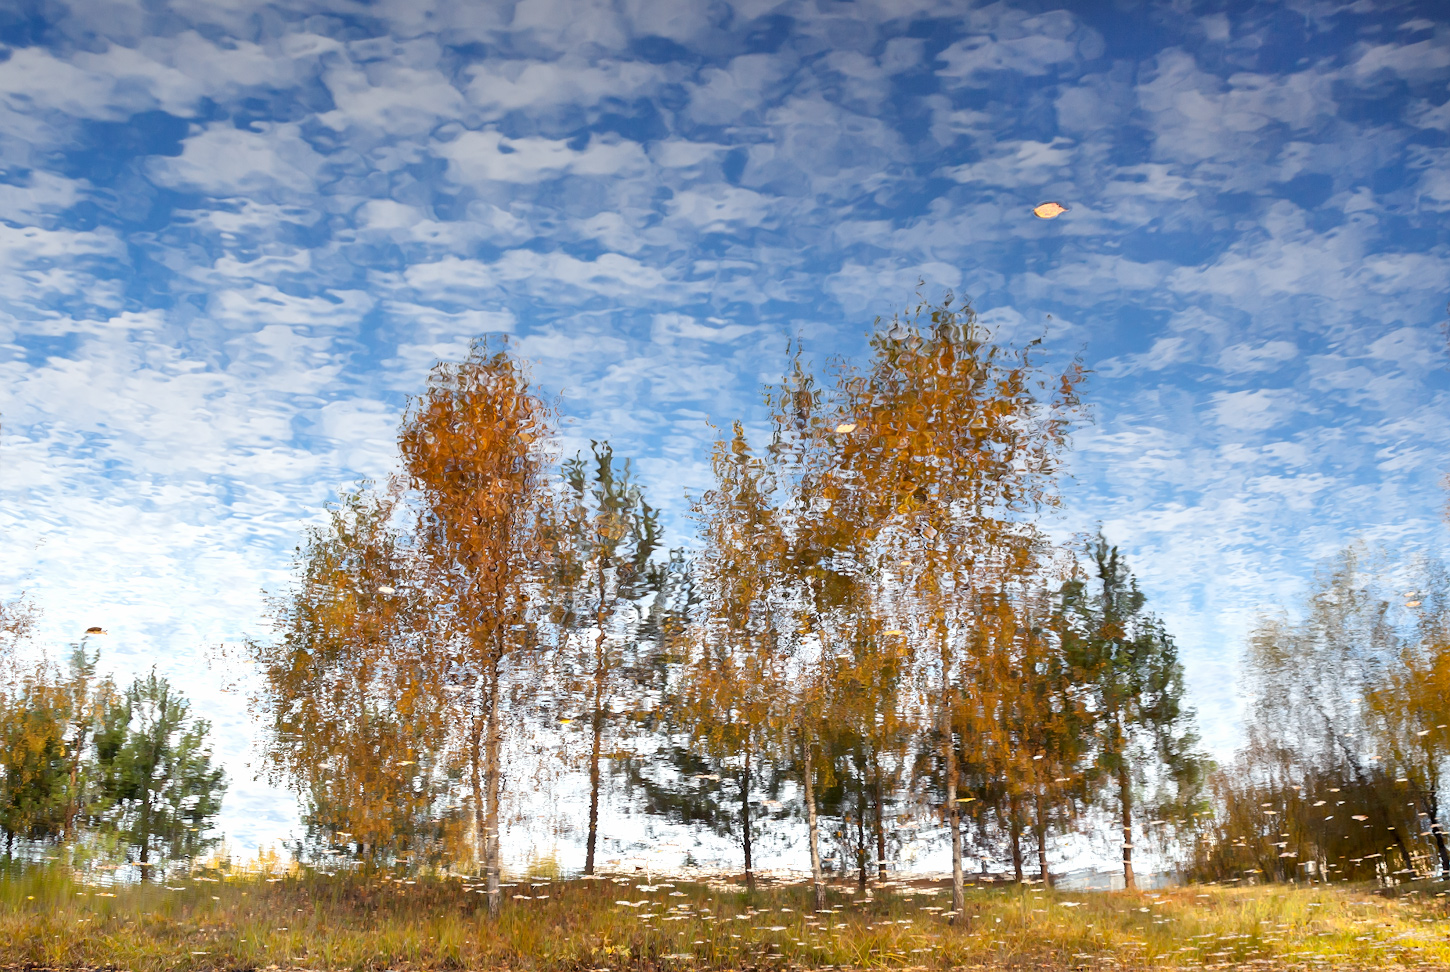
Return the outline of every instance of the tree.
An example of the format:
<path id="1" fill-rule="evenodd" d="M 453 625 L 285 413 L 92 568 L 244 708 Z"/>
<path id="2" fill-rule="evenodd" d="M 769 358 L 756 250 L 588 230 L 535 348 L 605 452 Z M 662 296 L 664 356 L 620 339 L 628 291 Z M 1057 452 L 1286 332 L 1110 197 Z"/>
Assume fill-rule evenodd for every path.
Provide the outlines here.
<path id="1" fill-rule="evenodd" d="M 1303 785 L 1314 779 L 1337 781 L 1337 787 L 1361 792 L 1370 802 L 1374 830 L 1389 835 L 1399 855 L 1408 863 L 1410 855 L 1395 799 L 1373 783 L 1380 776 L 1369 711 L 1365 702 L 1374 686 L 1380 684 L 1400 650 L 1402 634 L 1391 621 L 1388 602 L 1355 548 L 1347 550 L 1330 569 L 1318 573 L 1305 616 L 1298 624 L 1266 617 L 1251 634 L 1245 663 L 1246 694 L 1250 697 L 1247 753 L 1264 755 L 1286 767 L 1288 783 Z"/>
<path id="2" fill-rule="evenodd" d="M 478 341 L 462 363 L 438 365 L 430 375 L 426 391 L 410 404 L 398 437 L 407 481 L 416 498 L 414 531 L 422 574 L 432 604 L 428 654 L 429 678 L 446 693 L 445 722 L 454 728 L 455 753 L 466 769 L 471 790 L 475 837 L 483 864 L 490 915 L 500 913 L 499 837 L 502 772 L 500 753 L 510 721 L 504 709 L 509 676 L 526 673 L 543 646 L 539 633 L 549 500 L 548 458 L 544 450 L 552 428 L 552 414 L 532 388 L 522 366 L 507 353 Z"/>
<path id="3" fill-rule="evenodd" d="M 78 818 L 86 809 L 91 774 L 87 759 L 93 746 L 93 736 L 107 708 L 116 704 L 117 694 L 114 684 L 109 677 L 97 680 L 96 674 L 100 650 L 87 653 L 88 637 L 73 645 L 69 664 L 69 676 L 57 685 L 64 698 L 65 724 L 63 728 L 68 777 L 65 788 L 66 794 L 62 835 L 68 842 L 77 836 Z"/>
<path id="4" fill-rule="evenodd" d="M 37 613 L 34 607 L 23 595 L 10 601 L 0 601 L 0 662 L 6 661 L 16 645 L 30 635 L 34 628 Z"/>
<path id="5" fill-rule="evenodd" d="M 1083 764 L 1090 751 L 1090 721 L 1087 703 L 1079 689 L 1084 674 L 1046 623 L 1048 612 L 1041 604 L 1045 597 L 1026 597 L 1002 604 L 984 619 L 992 628 L 1001 628 L 999 639 L 1008 646 L 1001 654 L 1009 668 L 1005 682 L 1010 688 L 1000 695 L 1006 750 L 996 747 L 1011 813 L 1015 868 L 1021 881 L 1021 852 L 1018 843 L 1024 811 L 1030 815 L 1036 846 L 1039 878 L 1046 887 L 1051 881 L 1047 852 L 1048 832 L 1074 817 L 1084 777 Z"/>
<path id="6" fill-rule="evenodd" d="M 1203 758 L 1195 752 L 1197 737 L 1192 728 L 1193 713 L 1184 705 L 1183 671 L 1174 642 L 1158 620 L 1146 611 L 1146 598 L 1116 547 L 1099 534 L 1088 550 L 1092 566 L 1091 580 L 1077 577 L 1064 584 L 1054 623 L 1068 653 L 1081 669 L 1093 692 L 1098 768 L 1113 783 L 1122 832 L 1122 862 L 1126 889 L 1137 888 L 1133 866 L 1135 791 L 1151 771 L 1161 768 L 1168 784 L 1158 805 L 1143 808 L 1159 818 L 1193 799 L 1202 777 Z"/>
<path id="7" fill-rule="evenodd" d="M 1405 638 L 1397 655 L 1382 680 L 1368 688 L 1366 698 L 1371 730 L 1381 752 L 1400 780 L 1406 784 L 1426 828 L 1416 832 L 1432 839 L 1442 878 L 1450 881 L 1450 852 L 1442 803 L 1450 774 L 1450 672 L 1450 588 L 1443 565 L 1428 570 L 1424 588 L 1408 592 L 1407 609 L 1417 614 L 1415 635 Z"/>
<path id="8" fill-rule="evenodd" d="M 754 884 L 751 807 L 752 781 L 756 763 L 783 739 L 779 730 L 785 686 L 785 664 L 770 597 L 775 579 L 773 572 L 781 542 L 777 513 L 769 497 L 772 486 L 765 463 L 753 454 L 741 425 L 735 424 L 731 439 L 716 442 L 712 458 L 714 485 L 695 504 L 694 513 L 703 533 L 704 547 L 695 563 L 700 605 L 692 637 L 684 642 L 683 672 L 671 705 L 675 718 L 689 728 L 693 743 L 718 758 L 738 756 L 739 816 L 746 885 Z"/>
<path id="9" fill-rule="evenodd" d="M 1001 641 L 980 636 L 986 612 L 1013 605 L 1014 590 L 1039 571 L 1040 534 L 1028 516 L 1058 502 L 1054 484 L 1069 430 L 1078 413 L 1082 367 L 1076 362 L 1055 375 L 1039 367 L 1034 356 L 1037 341 L 1017 350 L 997 343 L 968 306 L 956 306 L 949 295 L 939 306 L 921 304 L 874 339 L 872 367 L 860 380 L 844 379 L 842 467 L 854 487 L 870 497 L 872 506 L 889 508 L 889 523 L 880 526 L 897 624 L 910 640 L 920 693 L 928 699 L 941 752 L 945 810 L 952 843 L 954 913 L 964 906 L 959 761 L 963 751 L 984 754 L 995 733 L 1001 683 L 992 680 Z"/>
<path id="10" fill-rule="evenodd" d="M 270 602 L 274 639 L 248 642 L 247 652 L 261 679 L 250 706 L 264 728 L 263 754 L 273 781 L 287 784 L 307 802 L 305 817 L 314 840 L 330 851 L 335 843 L 353 844 L 368 862 L 379 863 L 434 846 L 440 838 L 437 803 L 447 779 L 440 751 L 444 733 L 437 696 L 426 680 L 421 631 L 429 602 L 416 577 L 407 539 L 393 525 L 397 498 L 361 488 L 343 493 L 324 526 L 311 529 L 295 557 L 292 589 Z"/>
<path id="11" fill-rule="evenodd" d="M 630 649 L 636 648 L 643 598 L 660 592 L 663 575 L 651 559 L 662 543 L 657 511 L 646 503 L 643 492 L 633 481 L 629 461 L 616 461 L 610 444 L 591 443 L 592 462 L 579 455 L 563 464 L 565 495 L 557 510 L 549 534 L 555 568 L 554 597 L 563 601 L 560 622 L 567 640 L 576 632 L 584 634 L 587 647 L 580 653 L 568 653 L 567 661 L 584 676 L 569 683 L 583 694 L 591 740 L 589 762 L 590 798 L 584 874 L 594 875 L 600 799 L 602 743 L 614 709 L 620 675 L 628 668 Z"/>
<path id="12" fill-rule="evenodd" d="M 63 833 L 67 801 L 67 764 L 64 733 L 68 715 L 66 694 L 44 663 L 18 674 L 9 684 L 0 686 L 0 833 L 5 837 L 6 858 L 13 857 L 16 838 L 41 841 L 59 839 Z"/>
<path id="13" fill-rule="evenodd" d="M 225 789 L 223 769 L 212 766 L 207 737 L 211 725 L 205 720 L 191 718 L 189 702 L 153 671 L 146 678 L 137 678 L 116 703 L 107 707 L 95 737 L 98 804 L 93 810 L 135 853 L 143 881 L 150 877 L 154 868 L 171 860 L 194 856 L 218 839 L 207 832 L 219 810 Z"/>

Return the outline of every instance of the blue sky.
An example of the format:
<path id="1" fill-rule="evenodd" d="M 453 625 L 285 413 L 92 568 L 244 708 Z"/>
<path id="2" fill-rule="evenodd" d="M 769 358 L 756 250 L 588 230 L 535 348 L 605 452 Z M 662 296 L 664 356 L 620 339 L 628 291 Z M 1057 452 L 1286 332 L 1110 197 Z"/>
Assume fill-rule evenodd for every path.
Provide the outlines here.
<path id="1" fill-rule="evenodd" d="M 279 584 L 302 527 L 340 485 L 390 472 L 398 412 L 437 358 L 459 356 L 475 334 L 507 332 L 566 414 L 570 447 L 604 436 L 637 460 L 655 501 L 678 514 L 686 488 L 703 485 L 711 422 L 758 418 L 758 386 L 777 375 L 790 337 L 817 357 L 860 352 L 873 319 L 948 288 L 966 295 L 1007 340 L 1046 334 L 1055 356 L 1084 355 L 1095 422 L 1077 437 L 1060 534 L 1104 524 L 1182 644 L 1207 737 L 1220 749 L 1233 744 L 1235 654 L 1255 613 L 1299 598 L 1314 565 L 1357 537 L 1399 551 L 1440 549 L 1447 460 L 1445 306 L 1450 294 L 1450 22 L 1441 3 L 1240 3 L 630 2 L 9 2 L 0 13 L 0 594 L 27 588 L 46 612 L 42 643 L 57 645 L 100 623 L 109 667 L 124 675 L 154 664 L 183 683 L 214 722 L 235 783 L 225 825 L 241 845 L 286 831 L 292 810 L 247 769 L 248 720 L 205 648 L 260 632 L 261 589 Z M 1072 207 L 1057 221 L 1035 220 L 1030 207 L 1052 198 Z"/>

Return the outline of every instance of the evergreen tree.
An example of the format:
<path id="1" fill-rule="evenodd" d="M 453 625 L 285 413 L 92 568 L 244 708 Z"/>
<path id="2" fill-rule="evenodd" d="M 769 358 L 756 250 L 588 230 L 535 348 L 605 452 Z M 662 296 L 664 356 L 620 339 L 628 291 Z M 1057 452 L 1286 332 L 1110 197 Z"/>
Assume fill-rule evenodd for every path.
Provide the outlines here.
<path id="1" fill-rule="evenodd" d="M 1094 691 L 1099 769 L 1110 783 L 1122 830 L 1122 860 L 1126 888 L 1136 887 L 1132 858 L 1136 809 L 1147 810 L 1161 816 L 1175 808 L 1186 809 L 1197 796 L 1204 772 L 1204 758 L 1197 753 L 1192 711 L 1184 703 L 1183 671 L 1173 639 L 1146 607 L 1146 598 L 1119 552 L 1100 534 L 1091 547 L 1092 577 L 1072 579 L 1064 586 L 1056 625 L 1066 653 L 1086 675 Z M 1151 770 L 1161 770 L 1162 781 L 1169 784 L 1155 804 L 1139 807 L 1138 788 Z"/>
<path id="2" fill-rule="evenodd" d="M 208 832 L 220 806 L 225 787 L 223 769 L 213 766 L 207 738 L 210 728 L 208 721 L 192 718 L 188 701 L 153 670 L 146 678 L 137 678 L 124 694 L 104 711 L 95 737 L 97 821 L 115 832 L 133 854 L 144 881 L 169 861 L 193 857 L 216 841 Z"/>

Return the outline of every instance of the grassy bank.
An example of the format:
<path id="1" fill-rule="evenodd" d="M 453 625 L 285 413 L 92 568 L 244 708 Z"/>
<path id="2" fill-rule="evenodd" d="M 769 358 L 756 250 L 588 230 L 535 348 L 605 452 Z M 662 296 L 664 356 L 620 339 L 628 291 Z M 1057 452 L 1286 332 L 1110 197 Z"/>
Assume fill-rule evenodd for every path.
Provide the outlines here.
<path id="1" fill-rule="evenodd" d="M 456 878 L 391 879 L 305 874 L 281 878 L 201 872 L 162 885 L 101 887 L 56 870 L 0 877 L 0 965 L 57 968 L 110 967 L 135 971 L 204 969 L 623 969 L 787 967 L 1070 968 L 1450 968 L 1450 909 L 1439 885 L 1392 897 L 1320 888 L 1183 888 L 1153 894 L 1056 892 L 1014 887 L 972 889 L 959 922 L 948 923 L 949 895 L 937 887 L 896 886 L 864 895 L 833 888 L 829 914 L 811 915 L 807 888 L 765 885 L 750 893 L 734 885 L 663 880 L 523 881 L 507 889 L 502 917 L 490 922 L 475 884 Z"/>

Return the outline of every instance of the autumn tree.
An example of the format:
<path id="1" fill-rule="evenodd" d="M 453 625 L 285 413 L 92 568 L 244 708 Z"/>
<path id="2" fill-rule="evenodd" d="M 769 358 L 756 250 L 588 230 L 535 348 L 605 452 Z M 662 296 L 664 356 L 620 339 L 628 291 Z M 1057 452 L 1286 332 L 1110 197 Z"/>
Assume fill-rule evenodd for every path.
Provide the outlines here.
<path id="1" fill-rule="evenodd" d="M 1380 684 L 1400 650 L 1401 634 L 1390 615 L 1390 603 L 1372 575 L 1360 550 L 1350 548 L 1331 567 L 1318 573 L 1304 617 L 1295 623 L 1282 618 L 1264 618 L 1251 634 L 1244 666 L 1245 693 L 1249 699 L 1245 754 L 1257 755 L 1266 768 L 1282 764 L 1291 784 L 1304 785 L 1313 780 L 1334 780 L 1338 789 L 1354 789 L 1370 800 L 1372 830 L 1390 840 L 1401 859 L 1408 861 L 1411 854 L 1395 803 L 1404 804 L 1374 784 L 1380 773 L 1367 699 L 1372 688 Z"/>
<path id="2" fill-rule="evenodd" d="M 1427 565 L 1423 584 L 1405 593 L 1405 610 L 1416 616 L 1412 633 L 1404 639 L 1381 681 L 1368 687 L 1366 698 L 1370 730 L 1380 752 L 1411 795 L 1411 802 L 1423 822 L 1413 833 L 1432 839 L 1442 878 L 1450 881 L 1450 849 L 1443 803 L 1446 787 L 1450 782 L 1450 585 L 1443 565 Z"/>
<path id="3" fill-rule="evenodd" d="M 559 660 L 571 670 L 567 686 L 580 697 L 590 738 L 589 775 L 590 796 L 584 874 L 594 875 L 600 803 L 601 763 L 607 725 L 616 714 L 621 678 L 639 670 L 636 660 L 642 616 L 652 607 L 644 600 L 661 592 L 663 577 L 660 565 L 651 562 L 662 543 L 658 512 L 649 505 L 633 476 L 629 461 L 616 459 L 610 444 L 591 443 L 591 458 L 577 456 L 563 464 L 564 493 L 545 532 L 554 570 L 549 595 L 559 607 L 557 620 L 567 649 Z"/>
<path id="4" fill-rule="evenodd" d="M 1055 374 L 1037 364 L 1036 341 L 1020 349 L 1001 344 L 978 322 L 971 308 L 948 299 L 935 306 L 921 305 L 874 338 L 872 363 L 860 381 L 847 381 L 842 427 L 849 426 L 841 463 L 857 488 L 891 511 L 880 535 L 895 592 L 890 597 L 900 628 L 910 637 L 919 689 L 928 700 L 941 753 L 944 807 L 952 844 L 953 912 L 963 909 L 962 834 L 958 791 L 960 754 L 980 750 L 995 735 L 1004 684 L 993 679 L 1000 641 L 980 636 L 985 612 L 1010 603 L 1012 589 L 1039 571 L 1040 535 L 1030 516 L 1059 502 L 1054 486 L 1069 430 L 1078 413 L 1082 369 L 1075 363 Z"/>
<path id="5" fill-rule="evenodd" d="M 14 854 L 16 840 L 53 841 L 62 836 L 68 799 L 65 730 L 68 717 L 66 694 L 57 676 L 42 662 L 17 670 L 0 689 L 0 835 L 4 836 L 7 859 Z"/>
<path id="6" fill-rule="evenodd" d="M 702 532 L 703 548 L 694 562 L 699 607 L 683 652 L 681 676 L 672 695 L 673 716 L 689 730 L 693 747 L 717 758 L 736 758 L 739 828 L 747 886 L 754 883 L 751 804 L 752 787 L 760 759 L 780 744 L 785 662 L 771 597 L 782 542 L 778 514 L 772 499 L 773 484 L 764 461 L 752 451 L 742 427 L 737 422 L 729 439 L 717 441 L 712 454 L 713 485 L 694 504 L 693 512 Z M 719 783 L 707 774 L 696 774 L 699 783 Z"/>
<path id="7" fill-rule="evenodd" d="M 1183 671 L 1174 642 L 1159 620 L 1146 610 L 1146 598 L 1117 548 L 1099 534 L 1087 550 L 1090 560 L 1087 577 L 1075 577 L 1063 586 L 1054 624 L 1067 656 L 1079 669 L 1092 691 L 1098 769 L 1110 781 L 1122 831 L 1122 863 L 1126 889 L 1136 888 L 1133 859 L 1137 791 L 1151 778 L 1158 783 L 1157 801 L 1142 808 L 1157 817 L 1192 806 L 1205 760 L 1195 752 L 1196 735 L 1192 727 L 1193 714 L 1184 703 Z"/>
<path id="8" fill-rule="evenodd" d="M 915 727 L 910 699 L 909 657 L 903 637 L 867 612 L 856 616 L 855 632 L 845 632 L 844 650 L 833 659 L 834 668 L 828 677 L 829 694 L 822 729 L 823 746 L 830 758 L 835 787 L 822 795 L 825 809 L 840 818 L 841 843 L 855 859 L 858 884 L 864 888 L 870 872 L 884 881 L 888 865 L 888 809 L 897 803 Z"/>
<path id="9" fill-rule="evenodd" d="M 552 413 L 532 387 L 522 365 L 506 352 L 478 341 L 463 362 L 439 364 L 430 375 L 426 390 L 410 404 L 399 434 L 400 452 L 416 515 L 414 531 L 421 570 L 432 604 L 428 662 L 432 683 L 444 692 L 446 724 L 453 727 L 454 749 L 467 774 L 490 914 L 500 911 L 500 807 L 503 770 L 500 759 L 505 735 L 514 724 L 505 708 L 512 675 L 523 675 L 544 644 L 540 634 L 541 579 L 548 551 L 544 529 L 550 497 L 550 460 L 545 450 L 552 428 Z"/>
<path id="10" fill-rule="evenodd" d="M 1203 825 L 1194 858 L 1199 875 L 1251 874 L 1284 881 L 1309 870 L 1351 877 L 1374 876 L 1384 879 L 1435 863 L 1441 868 L 1436 774 L 1443 773 L 1444 710 L 1436 689 L 1444 586 L 1430 570 L 1425 592 L 1396 593 L 1408 566 L 1371 560 L 1356 546 L 1316 576 L 1302 619 L 1267 617 L 1252 631 L 1244 664 L 1244 689 L 1249 701 L 1245 743 L 1231 764 L 1212 776 L 1215 816 Z"/>
<path id="11" fill-rule="evenodd" d="M 296 555 L 291 588 L 271 601 L 272 639 L 248 641 L 246 648 L 259 680 L 251 709 L 264 728 L 263 754 L 272 780 L 292 788 L 305 801 L 305 819 L 314 840 L 327 850 L 339 843 L 355 847 L 368 862 L 381 862 L 436 845 L 439 835 L 438 803 L 446 778 L 439 700 L 425 677 L 422 630 L 428 610 L 428 592 L 418 583 L 411 548 L 395 524 L 397 498 L 364 487 L 343 492 L 324 525 L 311 528 Z"/>

